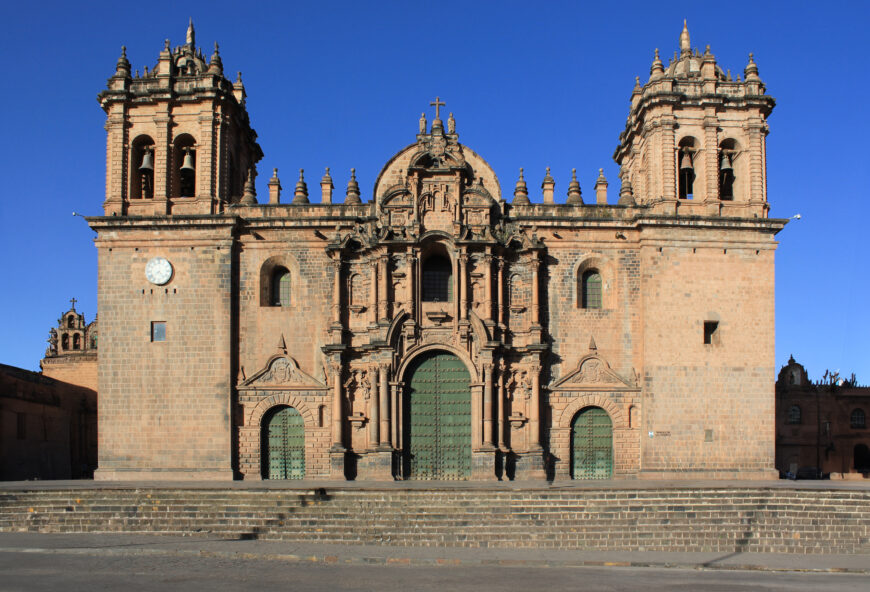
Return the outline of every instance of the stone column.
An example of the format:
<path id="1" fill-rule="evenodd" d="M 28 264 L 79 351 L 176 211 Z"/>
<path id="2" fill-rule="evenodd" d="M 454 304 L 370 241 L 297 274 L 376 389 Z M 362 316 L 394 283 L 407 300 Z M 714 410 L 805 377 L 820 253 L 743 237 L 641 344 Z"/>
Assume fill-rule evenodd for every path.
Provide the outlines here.
<path id="1" fill-rule="evenodd" d="M 332 451 L 344 451 L 343 441 L 342 411 L 343 407 L 342 396 L 341 371 L 341 363 L 332 363 L 330 368 L 332 376 L 333 386 L 332 419 Z"/>
<path id="2" fill-rule="evenodd" d="M 762 203 L 764 200 L 764 188 L 763 163 L 764 143 L 763 141 L 764 123 L 759 121 L 750 121 L 744 126 L 748 133 L 749 140 L 748 155 L 749 159 L 748 166 L 743 169 L 748 171 L 748 179 L 741 184 L 748 189 L 748 201 L 751 203 Z"/>
<path id="3" fill-rule="evenodd" d="M 407 283 L 406 300 L 406 310 L 412 319 L 416 318 L 414 307 L 415 276 L 414 272 L 415 266 L 415 258 L 414 249 L 409 247 L 406 253 L 406 279 Z"/>
<path id="4" fill-rule="evenodd" d="M 334 277 L 333 288 L 332 319 L 333 325 L 337 326 L 341 326 L 341 264 L 340 253 L 336 251 L 332 264 L 333 264 L 333 273 Z"/>
<path id="5" fill-rule="evenodd" d="M 504 402 L 505 388 L 506 368 L 503 362 L 499 366 L 496 398 L 496 402 L 495 406 L 497 415 L 497 423 L 498 437 L 497 435 L 498 448 L 502 451 L 507 451 L 504 438 L 505 430 L 505 423 Z"/>
<path id="6" fill-rule="evenodd" d="M 376 326 L 378 318 L 377 316 L 378 294 L 377 286 L 378 280 L 378 273 L 379 261 L 376 257 L 369 259 L 370 270 L 371 274 L 370 279 L 370 294 L 369 310 L 370 324 Z"/>
<path id="7" fill-rule="evenodd" d="M 484 266 L 484 319 L 492 321 L 492 257 L 488 251 L 487 247 L 487 253 L 483 256 Z"/>
<path id="8" fill-rule="evenodd" d="M 379 379 L 380 424 L 380 437 L 379 448 L 384 449 L 390 449 L 390 427 L 389 404 L 388 379 L 388 374 L 389 366 L 385 364 L 380 366 Z"/>
<path id="9" fill-rule="evenodd" d="M 532 292 L 531 296 L 532 304 L 532 326 L 539 326 L 540 309 L 539 300 L 539 269 L 540 263 L 538 251 L 533 251 L 532 254 L 531 266 L 532 272 Z"/>
<path id="10" fill-rule="evenodd" d="M 467 317 L 468 304 L 467 283 L 467 263 L 468 257 L 467 253 L 463 251 L 458 255 L 459 265 L 459 275 L 458 280 L 460 288 L 460 307 L 459 316 L 460 320 L 465 320 Z"/>
<path id="11" fill-rule="evenodd" d="M 504 327 L 504 269 L 505 263 L 503 257 L 498 257 L 497 261 L 498 267 L 497 281 L 498 283 L 497 287 L 498 301 L 497 305 L 498 309 L 497 317 L 499 326 Z"/>
<path id="12" fill-rule="evenodd" d="M 154 200 L 166 200 L 171 191 L 172 165 L 172 151 L 171 130 L 172 120 L 168 113 L 163 113 L 155 118 L 156 129 L 157 133 L 154 139 L 156 147 L 154 153 L 153 196 Z M 169 212 L 160 211 L 161 214 Z"/>
<path id="13" fill-rule="evenodd" d="M 482 429 L 483 427 L 483 447 L 491 449 L 494 447 L 493 442 L 493 418 L 492 414 L 493 410 L 492 392 L 493 388 L 492 379 L 493 364 L 483 363 L 484 380 L 483 415 Z"/>
<path id="14" fill-rule="evenodd" d="M 705 169 L 703 172 L 705 179 L 706 192 L 705 201 L 719 201 L 719 165 L 718 132 L 719 123 L 714 113 L 713 115 L 707 115 L 704 120 L 704 139 Z M 717 210 L 714 214 L 718 214 Z"/>
<path id="15" fill-rule="evenodd" d="M 388 274 L 389 264 L 388 253 L 385 251 L 379 255 L 378 281 L 379 279 L 378 290 L 378 319 L 388 321 Z"/>
<path id="16" fill-rule="evenodd" d="M 662 161 L 661 165 L 662 175 L 662 190 L 664 199 L 677 199 L 676 171 L 678 166 L 676 145 L 675 138 L 675 120 L 671 117 L 662 119 L 661 143 Z"/>
<path id="17" fill-rule="evenodd" d="M 534 365 L 529 368 L 529 375 L 531 383 L 531 398 L 529 402 L 529 450 L 533 452 L 538 452 L 543 450 L 540 441 L 540 374 L 541 366 Z"/>
<path id="18" fill-rule="evenodd" d="M 378 446 L 380 439 L 379 429 L 380 427 L 380 419 L 379 415 L 380 409 L 379 396 L 380 390 L 379 386 L 380 382 L 380 367 L 377 365 L 372 365 L 369 369 L 369 373 L 371 385 L 368 415 L 369 413 L 369 449 L 374 449 Z"/>

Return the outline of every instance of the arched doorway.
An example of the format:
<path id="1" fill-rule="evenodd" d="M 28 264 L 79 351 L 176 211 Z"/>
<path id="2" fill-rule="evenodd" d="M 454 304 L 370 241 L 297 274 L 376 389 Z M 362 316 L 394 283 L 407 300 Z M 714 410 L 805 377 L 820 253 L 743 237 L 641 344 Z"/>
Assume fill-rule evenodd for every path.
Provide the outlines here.
<path id="1" fill-rule="evenodd" d="M 578 412 L 572 423 L 571 437 L 572 443 L 572 479 L 608 479 L 612 477 L 613 467 L 612 422 L 606 411 L 598 407 L 589 407 Z"/>
<path id="2" fill-rule="evenodd" d="M 295 408 L 287 406 L 277 406 L 269 411 L 263 418 L 261 440 L 262 446 L 261 459 L 263 479 L 303 479 L 305 474 L 305 458 L 304 421 L 301 415 Z"/>
<path id="3" fill-rule="evenodd" d="M 471 408 L 470 375 L 464 363 L 455 355 L 442 351 L 435 351 L 424 354 L 413 362 L 406 373 L 406 386 L 403 404 L 403 423 L 404 445 L 403 474 L 408 479 L 433 480 L 463 480 L 471 477 Z"/>
<path id="4" fill-rule="evenodd" d="M 866 444 L 860 443 L 854 446 L 854 469 L 860 473 L 866 473 L 870 472 L 870 449 Z"/>

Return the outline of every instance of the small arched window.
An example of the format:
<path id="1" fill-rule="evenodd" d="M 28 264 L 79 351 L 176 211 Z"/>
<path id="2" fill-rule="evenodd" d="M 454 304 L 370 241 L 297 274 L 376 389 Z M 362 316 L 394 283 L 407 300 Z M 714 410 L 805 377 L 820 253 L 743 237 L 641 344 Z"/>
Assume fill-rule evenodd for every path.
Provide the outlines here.
<path id="1" fill-rule="evenodd" d="M 75 318 L 73 315 L 70 315 L 67 320 L 67 327 L 70 328 L 74 328 Z"/>
<path id="2" fill-rule="evenodd" d="M 582 308 L 593 309 L 602 309 L 602 281 L 600 273 L 595 269 L 589 269 L 584 272 L 581 279 L 581 304 Z"/>
<path id="3" fill-rule="evenodd" d="M 96 350 L 98 345 L 98 338 L 97 334 L 93 334 L 90 339 L 90 344 L 91 342 L 90 348 Z"/>
<path id="4" fill-rule="evenodd" d="M 73 335 L 73 350 L 77 350 L 81 349 L 81 338 L 80 334 L 77 333 Z"/>
<path id="5" fill-rule="evenodd" d="M 422 300 L 425 302 L 448 302 L 452 301 L 452 265 L 449 259 L 442 255 L 431 255 L 424 262 L 422 268 Z"/>
<path id="6" fill-rule="evenodd" d="M 63 334 L 61 340 L 62 349 L 65 350 L 69 350 L 69 335 L 67 334 Z"/>
<path id="7" fill-rule="evenodd" d="M 789 407 L 787 417 L 787 423 L 795 425 L 802 423 L 802 413 L 801 408 L 797 405 L 793 405 Z"/>
<path id="8" fill-rule="evenodd" d="M 134 199 L 145 198 L 152 198 L 154 194 L 154 181 L 155 143 L 148 135 L 140 135 L 131 143 L 129 196 Z"/>
<path id="9" fill-rule="evenodd" d="M 858 429 L 862 429 L 866 427 L 866 416 L 864 410 L 860 408 L 856 408 L 851 412 L 850 419 L 850 427 Z"/>
<path id="10" fill-rule="evenodd" d="M 177 197 L 193 197 L 196 193 L 195 179 L 196 175 L 196 144 L 194 138 L 188 134 L 180 134 L 173 143 L 173 167 L 171 178 L 172 196 Z"/>
<path id="11" fill-rule="evenodd" d="M 737 153 L 736 144 L 735 140 L 731 139 L 726 139 L 720 144 L 719 163 L 719 195 L 721 200 L 734 200 L 734 194 L 735 174 L 734 169 L 734 159 Z"/>
<path id="12" fill-rule="evenodd" d="M 274 269 L 272 273 L 271 284 L 271 306 L 289 306 L 291 295 L 291 279 L 290 272 L 284 267 L 279 266 Z"/>

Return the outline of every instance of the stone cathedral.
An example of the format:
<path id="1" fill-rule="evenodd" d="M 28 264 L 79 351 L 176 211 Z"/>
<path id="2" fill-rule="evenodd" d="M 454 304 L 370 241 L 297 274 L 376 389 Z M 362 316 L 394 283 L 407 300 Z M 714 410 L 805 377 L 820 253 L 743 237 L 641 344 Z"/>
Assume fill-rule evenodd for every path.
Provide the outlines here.
<path id="1" fill-rule="evenodd" d="M 751 53 L 742 78 L 722 71 L 710 50 L 693 49 L 685 26 L 675 56 L 665 65 L 656 50 L 648 80 L 631 90 L 629 115 L 613 156 L 620 167 L 618 196 L 608 197 L 608 182 L 601 173 L 590 196 L 573 176 L 559 199 L 549 168 L 538 191 L 530 189 L 521 169 L 514 187 L 504 188 L 485 158 L 460 141 L 456 121 L 440 99 L 410 127 L 409 144 L 387 159 L 368 196 L 351 171 L 343 195 L 335 191 L 329 168 L 311 194 L 301 170 L 290 199 L 284 198 L 276 168 L 268 182 L 268 198 L 255 195 L 256 164 L 263 156 L 246 110 L 244 83 L 226 78 L 217 46 L 209 59 L 197 48 L 192 22 L 183 45 L 172 47 L 168 39 L 153 68 L 133 72 L 124 52 L 98 101 L 108 116 L 105 215 L 90 218 L 99 257 L 99 479 L 281 479 L 438 480 L 664 478 L 769 478 L 774 468 L 774 237 L 787 221 L 768 217 L 765 140 L 774 99 L 767 95 Z"/>

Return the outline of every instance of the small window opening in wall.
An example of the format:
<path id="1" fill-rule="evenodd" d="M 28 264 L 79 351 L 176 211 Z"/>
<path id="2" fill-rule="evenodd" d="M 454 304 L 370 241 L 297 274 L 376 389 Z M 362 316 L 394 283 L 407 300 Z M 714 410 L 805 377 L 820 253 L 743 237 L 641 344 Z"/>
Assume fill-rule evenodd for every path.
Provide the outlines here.
<path id="1" fill-rule="evenodd" d="M 318 408 L 318 427 L 324 427 L 325 425 L 325 406 L 321 404 Z"/>
<path id="2" fill-rule="evenodd" d="M 704 441 L 707 442 L 713 442 L 713 430 L 711 429 L 705 429 L 705 436 Z"/>
<path id="3" fill-rule="evenodd" d="M 709 345 L 718 344 L 719 340 L 718 329 L 719 321 L 704 321 L 704 343 Z"/>
<path id="4" fill-rule="evenodd" d="M 166 341 L 166 322 L 159 321 L 151 322 L 151 342 L 161 342 Z"/>

